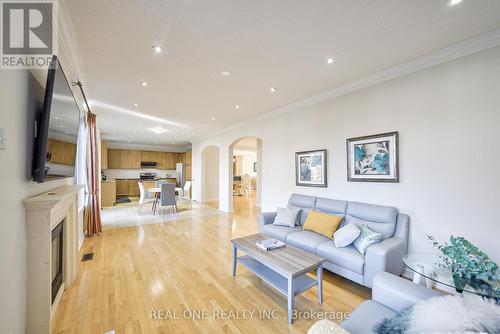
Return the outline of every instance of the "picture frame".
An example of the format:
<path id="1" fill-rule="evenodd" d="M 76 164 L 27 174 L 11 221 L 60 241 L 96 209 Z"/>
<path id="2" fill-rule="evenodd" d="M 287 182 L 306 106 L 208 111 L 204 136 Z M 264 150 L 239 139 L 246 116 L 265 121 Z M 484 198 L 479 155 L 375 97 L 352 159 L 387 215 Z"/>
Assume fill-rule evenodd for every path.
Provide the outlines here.
<path id="1" fill-rule="evenodd" d="M 399 132 L 385 133 L 367 136 L 346 139 L 347 159 L 347 180 L 350 182 L 390 182 L 395 183 L 399 182 L 399 154 L 398 150 L 399 140 Z"/>
<path id="2" fill-rule="evenodd" d="M 327 188 L 327 172 L 328 158 L 326 149 L 320 149 L 322 150 L 304 151 L 295 153 L 295 166 L 296 186 L 319 187 Z"/>

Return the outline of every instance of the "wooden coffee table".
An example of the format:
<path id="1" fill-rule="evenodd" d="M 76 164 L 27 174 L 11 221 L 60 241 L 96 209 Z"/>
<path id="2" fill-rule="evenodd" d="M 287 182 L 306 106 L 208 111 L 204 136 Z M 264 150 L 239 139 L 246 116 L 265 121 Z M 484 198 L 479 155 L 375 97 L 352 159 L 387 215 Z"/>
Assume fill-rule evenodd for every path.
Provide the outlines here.
<path id="1" fill-rule="evenodd" d="M 314 254 L 289 246 L 265 252 L 258 249 L 255 245 L 256 241 L 271 238 L 270 236 L 263 234 L 256 234 L 232 240 L 232 275 L 235 276 L 238 261 L 263 280 L 281 293 L 287 296 L 288 304 L 288 323 L 292 323 L 293 319 L 294 299 L 295 296 L 317 285 L 318 287 L 318 303 L 322 305 L 322 281 L 323 263 L 325 259 Z M 306 274 L 314 270 L 318 271 L 316 280 Z M 238 250 L 242 251 L 245 255 L 237 257 Z"/>

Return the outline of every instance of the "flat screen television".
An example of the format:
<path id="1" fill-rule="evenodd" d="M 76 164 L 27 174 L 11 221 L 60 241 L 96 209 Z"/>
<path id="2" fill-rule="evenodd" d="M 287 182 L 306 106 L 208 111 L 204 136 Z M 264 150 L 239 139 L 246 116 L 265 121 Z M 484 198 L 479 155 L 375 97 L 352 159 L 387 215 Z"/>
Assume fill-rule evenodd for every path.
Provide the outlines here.
<path id="1" fill-rule="evenodd" d="M 80 110 L 74 97 L 69 83 L 62 69 L 56 56 L 53 56 L 51 65 L 48 71 L 42 111 L 36 121 L 35 129 L 35 152 L 33 172 L 33 180 L 39 183 L 52 180 L 73 177 L 75 170 L 76 152 L 80 114 Z"/>

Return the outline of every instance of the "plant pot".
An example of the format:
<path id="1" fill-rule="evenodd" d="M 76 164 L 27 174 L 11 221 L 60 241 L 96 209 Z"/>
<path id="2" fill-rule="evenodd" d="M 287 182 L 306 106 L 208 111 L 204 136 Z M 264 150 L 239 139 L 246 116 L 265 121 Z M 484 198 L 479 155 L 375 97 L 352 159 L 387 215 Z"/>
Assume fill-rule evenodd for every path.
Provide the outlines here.
<path id="1" fill-rule="evenodd" d="M 457 274 L 453 274 L 453 279 L 456 291 L 459 293 L 463 293 L 466 283 L 466 281 Z"/>

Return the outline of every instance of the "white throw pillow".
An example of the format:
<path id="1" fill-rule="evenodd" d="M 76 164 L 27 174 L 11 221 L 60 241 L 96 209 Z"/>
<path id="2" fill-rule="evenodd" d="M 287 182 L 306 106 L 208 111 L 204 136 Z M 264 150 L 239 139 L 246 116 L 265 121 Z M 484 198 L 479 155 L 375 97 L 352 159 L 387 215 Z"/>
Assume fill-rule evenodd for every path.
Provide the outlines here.
<path id="1" fill-rule="evenodd" d="M 278 207 L 277 210 L 277 214 L 273 223 L 275 225 L 291 227 L 295 227 L 297 220 L 298 215 L 300 214 L 301 209 L 297 209 L 283 208 Z"/>
<path id="2" fill-rule="evenodd" d="M 347 224 L 340 228 L 334 233 L 333 238 L 334 243 L 336 247 L 345 247 L 353 243 L 359 236 L 361 232 L 359 228 L 354 224 Z"/>

